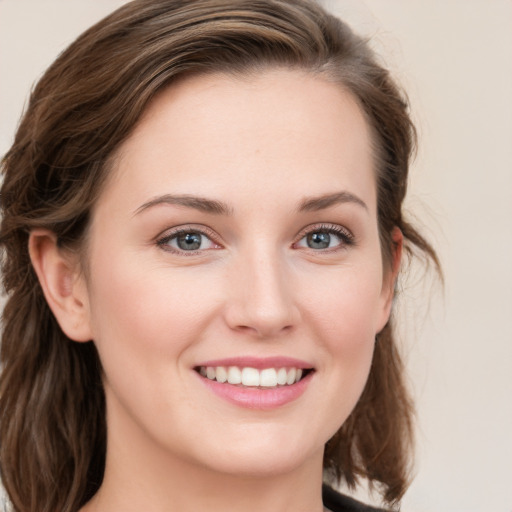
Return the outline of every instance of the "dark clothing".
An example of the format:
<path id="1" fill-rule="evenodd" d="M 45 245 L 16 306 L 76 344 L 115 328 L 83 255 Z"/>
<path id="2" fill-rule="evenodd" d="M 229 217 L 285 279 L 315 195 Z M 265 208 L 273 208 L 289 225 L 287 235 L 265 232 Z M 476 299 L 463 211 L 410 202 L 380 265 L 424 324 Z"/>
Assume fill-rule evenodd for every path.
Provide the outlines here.
<path id="1" fill-rule="evenodd" d="M 324 484 L 323 489 L 323 503 L 326 508 L 333 512 L 387 512 L 383 509 L 380 509 L 368 506 L 349 497 L 340 494 Z"/>

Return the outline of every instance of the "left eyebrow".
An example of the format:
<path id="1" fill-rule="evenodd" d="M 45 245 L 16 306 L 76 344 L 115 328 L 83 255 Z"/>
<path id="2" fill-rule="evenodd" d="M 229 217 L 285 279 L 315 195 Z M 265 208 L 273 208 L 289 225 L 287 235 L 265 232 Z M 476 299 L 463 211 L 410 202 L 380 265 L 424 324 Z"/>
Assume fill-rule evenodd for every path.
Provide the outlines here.
<path id="1" fill-rule="evenodd" d="M 347 191 L 342 191 L 336 193 L 306 198 L 300 203 L 298 210 L 300 212 L 319 211 L 334 206 L 338 204 L 351 203 L 358 205 L 368 211 L 368 207 L 364 201 L 355 195 Z"/>
<path id="2" fill-rule="evenodd" d="M 134 215 L 136 215 L 150 208 L 160 205 L 165 204 L 185 207 L 195 209 L 204 212 L 219 215 L 229 215 L 232 213 L 230 207 L 226 204 L 220 201 L 192 195 L 176 195 L 166 194 L 154 198 L 143 204 L 135 210 Z"/>

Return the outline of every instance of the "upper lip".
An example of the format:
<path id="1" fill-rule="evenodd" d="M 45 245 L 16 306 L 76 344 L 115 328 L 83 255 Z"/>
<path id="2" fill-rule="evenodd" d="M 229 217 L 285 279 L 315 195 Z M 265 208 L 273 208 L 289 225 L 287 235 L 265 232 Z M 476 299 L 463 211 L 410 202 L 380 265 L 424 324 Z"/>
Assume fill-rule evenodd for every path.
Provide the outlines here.
<path id="1" fill-rule="evenodd" d="M 264 357 L 241 356 L 235 357 L 204 361 L 194 366 L 197 367 L 214 367 L 225 366 L 223 367 L 235 366 L 241 368 L 249 367 L 261 370 L 267 368 L 292 368 L 309 369 L 314 368 L 312 364 L 306 361 L 284 356 Z"/>

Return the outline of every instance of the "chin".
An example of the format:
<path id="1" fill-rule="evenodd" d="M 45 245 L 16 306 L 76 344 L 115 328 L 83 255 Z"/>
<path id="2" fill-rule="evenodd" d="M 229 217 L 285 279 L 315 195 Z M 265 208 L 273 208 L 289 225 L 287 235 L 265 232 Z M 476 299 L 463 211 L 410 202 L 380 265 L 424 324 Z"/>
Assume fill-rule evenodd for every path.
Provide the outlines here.
<path id="1" fill-rule="evenodd" d="M 293 454 L 278 453 L 279 457 L 273 456 L 263 456 L 259 454 L 240 456 L 233 460 L 218 461 L 214 466 L 209 467 L 217 473 L 228 474 L 243 478 L 260 478 L 277 477 L 277 476 L 291 473 L 295 471 L 303 465 L 305 461 L 305 457 L 298 454 Z"/>
<path id="2" fill-rule="evenodd" d="M 287 439 L 269 432 L 258 435 L 258 442 L 249 442 L 247 438 L 224 444 L 219 444 L 211 450 L 203 451 L 203 459 L 209 468 L 219 473 L 236 475 L 242 477 L 262 478 L 281 475 L 295 471 L 313 458 L 318 457 L 321 465 L 323 458 L 324 444 L 319 442 L 317 446 L 305 446 L 303 440 L 308 437 L 296 436 L 297 441 L 293 440 L 293 434 L 289 435 Z M 221 451 L 217 450 L 219 446 L 223 447 Z M 207 461 L 204 457 L 207 453 Z"/>

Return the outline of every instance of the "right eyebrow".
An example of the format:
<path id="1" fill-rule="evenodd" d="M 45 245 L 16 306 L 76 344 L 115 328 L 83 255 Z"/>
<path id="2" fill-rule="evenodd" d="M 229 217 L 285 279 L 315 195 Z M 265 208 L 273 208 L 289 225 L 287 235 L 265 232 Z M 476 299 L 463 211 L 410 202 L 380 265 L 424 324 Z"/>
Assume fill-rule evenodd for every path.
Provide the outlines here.
<path id="1" fill-rule="evenodd" d="M 182 206 L 198 210 L 204 212 L 219 215 L 232 215 L 232 209 L 226 204 L 220 201 L 192 195 L 178 195 L 166 194 L 164 195 L 158 196 L 146 202 L 135 210 L 134 215 L 136 215 L 152 207 L 164 204 Z"/>

